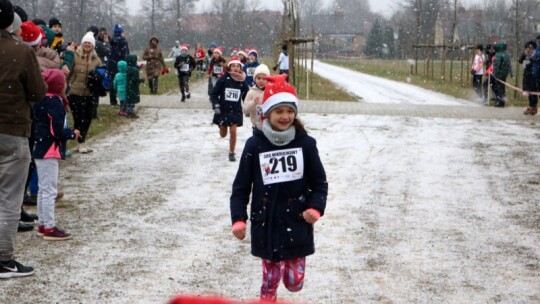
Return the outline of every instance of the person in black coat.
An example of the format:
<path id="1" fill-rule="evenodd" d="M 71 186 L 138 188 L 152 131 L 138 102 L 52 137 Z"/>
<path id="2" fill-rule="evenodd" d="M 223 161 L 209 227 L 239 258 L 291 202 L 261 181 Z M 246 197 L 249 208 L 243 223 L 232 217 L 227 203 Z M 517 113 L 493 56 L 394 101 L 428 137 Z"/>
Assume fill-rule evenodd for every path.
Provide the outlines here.
<path id="1" fill-rule="evenodd" d="M 534 92 L 538 91 L 537 82 L 533 74 L 533 64 L 532 59 L 535 54 L 537 46 L 536 42 L 530 41 L 525 44 L 525 49 L 523 53 L 518 60 L 520 64 L 523 64 L 523 91 Z M 538 95 L 529 94 L 528 96 L 529 106 L 524 110 L 524 115 L 536 115 L 537 113 Z"/>
<path id="2" fill-rule="evenodd" d="M 189 83 L 192 71 L 195 69 L 196 64 L 195 60 L 188 52 L 188 45 L 185 44 L 181 45 L 181 51 L 180 55 L 175 58 L 174 66 L 177 70 L 180 91 L 182 96 L 181 102 L 185 102 L 187 93 L 187 100 L 191 97 L 189 90 Z"/>
<path id="3" fill-rule="evenodd" d="M 261 288 L 261 300 L 275 301 L 277 296 L 276 291 L 282 278 L 286 288 L 293 292 L 301 290 L 303 286 L 305 263 L 305 257 L 315 252 L 313 229 L 313 224 L 324 214 L 328 191 L 328 185 L 324 168 L 319 157 L 315 139 L 308 136 L 301 122 L 297 119 L 298 103 L 294 87 L 285 81 L 287 74 L 277 76 L 268 76 L 269 83 L 266 87 L 263 99 L 262 114 L 265 119 L 261 130 L 255 130 L 253 135 L 246 143 L 232 188 L 230 202 L 231 218 L 233 225 L 232 231 L 235 237 L 241 240 L 245 238 L 247 220 L 251 219 L 251 253 L 263 260 L 263 284 Z M 251 194 L 251 209 L 248 217 L 247 207 Z M 285 272 L 279 271 L 285 267 Z"/>
<path id="4" fill-rule="evenodd" d="M 235 151 L 237 132 L 237 127 L 243 126 L 243 117 L 241 104 L 245 98 L 249 88 L 246 81 L 246 75 L 242 69 L 242 65 L 238 57 L 232 57 L 228 63 L 228 72 L 218 79 L 210 94 L 210 100 L 215 113 L 213 119 L 213 123 L 219 126 L 221 137 L 225 137 L 230 129 L 229 152 L 229 161 L 236 161 Z"/>
<path id="5" fill-rule="evenodd" d="M 124 31 L 121 25 L 116 24 L 114 30 L 114 35 L 110 42 L 110 55 L 107 62 L 107 69 L 109 73 L 109 78 L 112 82 L 117 72 L 117 65 L 118 61 L 125 60 L 129 54 L 129 48 L 128 43 L 124 35 Z M 117 105 L 116 93 L 112 87 L 110 87 L 109 95 L 110 97 L 110 105 Z"/>

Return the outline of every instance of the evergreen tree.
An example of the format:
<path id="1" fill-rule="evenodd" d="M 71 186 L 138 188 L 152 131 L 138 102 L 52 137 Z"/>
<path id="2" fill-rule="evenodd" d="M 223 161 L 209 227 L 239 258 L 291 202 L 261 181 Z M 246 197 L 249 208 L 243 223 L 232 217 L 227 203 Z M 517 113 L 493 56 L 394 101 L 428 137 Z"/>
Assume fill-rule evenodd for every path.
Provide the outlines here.
<path id="1" fill-rule="evenodd" d="M 376 19 L 366 41 L 364 49 L 364 55 L 380 58 L 382 57 L 383 47 L 383 31 L 380 20 Z"/>

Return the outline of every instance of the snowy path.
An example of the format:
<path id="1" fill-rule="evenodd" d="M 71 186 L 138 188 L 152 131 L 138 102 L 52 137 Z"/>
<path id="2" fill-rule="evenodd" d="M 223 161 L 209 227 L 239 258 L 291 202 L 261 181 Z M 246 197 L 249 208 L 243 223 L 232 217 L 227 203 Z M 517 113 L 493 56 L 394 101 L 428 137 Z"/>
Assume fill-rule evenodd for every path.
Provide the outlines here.
<path id="1" fill-rule="evenodd" d="M 279 299 L 311 303 L 540 303 L 540 168 L 540 135 L 536 121 L 444 118 L 304 113 L 302 117 L 310 133 L 317 139 L 321 157 L 326 168 L 330 187 L 327 213 L 316 226 L 316 253 L 307 259 L 306 282 L 303 292 L 292 294 L 279 287 Z M 249 240 L 239 242 L 231 236 L 228 201 L 237 164 L 226 161 L 228 140 L 219 138 L 217 128 L 210 124 L 211 114 L 201 93 L 194 109 L 151 107 L 142 109 L 140 120 L 91 141 L 94 153 L 75 156 L 63 163 L 60 180 L 67 197 L 57 206 L 58 224 L 74 234 L 74 239 L 66 242 L 45 242 L 31 233 L 18 234 L 17 254 L 20 261 L 32 263 L 38 269 L 33 277 L 1 282 L 0 303 L 162 303 L 175 293 L 216 294 L 248 300 L 257 298 L 260 281 L 260 262 L 249 254 Z M 250 126 L 239 128 L 238 154 L 251 133 Z"/>
<path id="2" fill-rule="evenodd" d="M 314 63 L 314 72 L 331 81 L 353 94 L 361 97 L 364 102 L 372 103 L 395 104 L 445 105 L 461 105 L 478 106 L 475 104 L 465 100 L 455 98 L 439 93 L 427 90 L 419 87 L 404 83 L 373 76 L 348 69 L 328 64 L 315 60 Z"/>

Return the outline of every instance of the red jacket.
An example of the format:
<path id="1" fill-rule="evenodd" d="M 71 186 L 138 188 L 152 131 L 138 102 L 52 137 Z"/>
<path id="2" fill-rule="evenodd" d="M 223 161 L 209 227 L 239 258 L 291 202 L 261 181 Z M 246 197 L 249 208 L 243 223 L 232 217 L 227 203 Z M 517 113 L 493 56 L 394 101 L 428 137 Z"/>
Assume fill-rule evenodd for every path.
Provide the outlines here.
<path id="1" fill-rule="evenodd" d="M 194 55 L 195 61 L 200 61 L 204 59 L 206 55 L 204 50 L 202 49 L 198 49 L 200 50 L 196 50 Z"/>

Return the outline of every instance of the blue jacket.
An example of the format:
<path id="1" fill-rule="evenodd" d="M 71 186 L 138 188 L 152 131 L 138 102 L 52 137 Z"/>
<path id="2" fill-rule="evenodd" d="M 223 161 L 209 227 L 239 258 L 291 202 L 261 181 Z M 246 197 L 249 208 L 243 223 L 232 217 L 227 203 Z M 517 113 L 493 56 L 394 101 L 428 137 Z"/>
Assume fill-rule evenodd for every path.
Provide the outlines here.
<path id="1" fill-rule="evenodd" d="M 61 97 L 48 95 L 43 99 L 41 103 L 34 105 L 33 109 L 34 117 L 34 149 L 31 156 L 36 159 L 54 158 L 65 159 L 66 143 L 67 139 L 74 139 L 75 135 L 71 129 L 66 128 L 66 113 Z"/>
<path id="2" fill-rule="evenodd" d="M 249 87 L 253 87 L 255 83 L 254 82 L 254 76 L 255 70 L 260 64 L 257 59 L 253 63 L 249 62 L 244 65 L 243 69 L 246 74 L 246 81 L 249 86 Z"/>
<path id="3" fill-rule="evenodd" d="M 107 62 L 107 68 L 110 73 L 117 73 L 117 65 L 118 61 L 123 60 L 125 61 L 129 53 L 129 48 L 127 40 L 119 34 L 115 33 L 113 38 L 110 41 L 110 55 Z"/>
<path id="4" fill-rule="evenodd" d="M 315 140 L 304 132 L 297 131 L 295 139 L 287 145 L 280 147 L 273 145 L 260 130 L 255 130 L 253 135 L 246 143 L 232 188 L 232 194 L 230 200 L 231 219 L 233 223 L 248 220 L 247 206 L 252 193 L 250 217 L 251 225 L 252 254 L 258 257 L 275 261 L 281 261 L 306 256 L 314 253 L 313 225 L 309 224 L 303 219 L 302 212 L 307 209 L 313 208 L 324 214 L 326 204 L 328 189 L 326 174 L 318 154 Z M 301 147 L 303 160 L 303 178 L 291 181 L 264 185 L 263 177 L 267 178 L 264 163 L 261 167 L 260 156 L 270 151 L 284 150 Z M 289 166 L 297 163 L 297 157 L 294 162 L 287 160 L 283 162 L 283 166 Z M 281 163 L 278 155 L 274 162 L 278 164 L 277 170 L 281 170 Z"/>
<path id="5" fill-rule="evenodd" d="M 540 45 L 538 45 L 536 50 L 535 53 L 531 59 L 532 63 L 532 75 L 535 79 L 540 81 Z"/>

